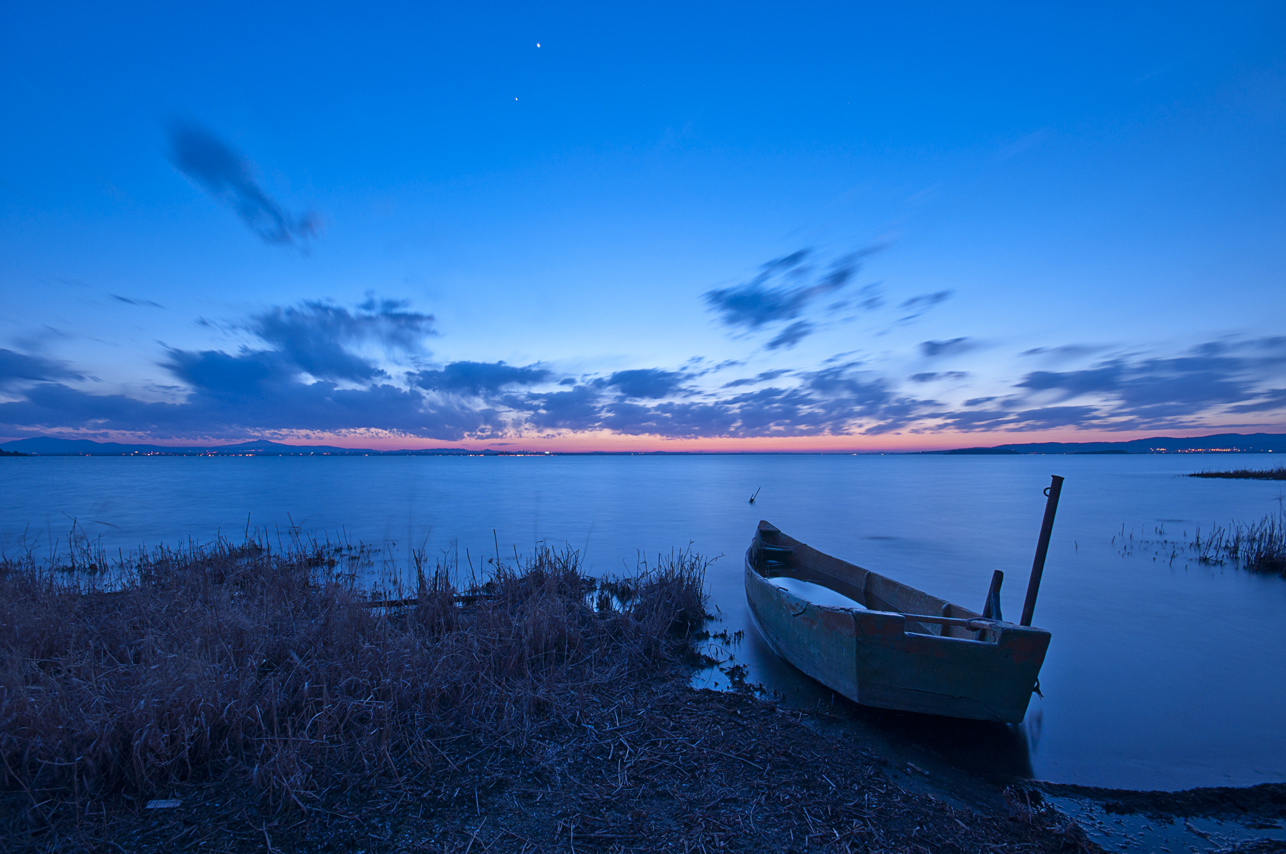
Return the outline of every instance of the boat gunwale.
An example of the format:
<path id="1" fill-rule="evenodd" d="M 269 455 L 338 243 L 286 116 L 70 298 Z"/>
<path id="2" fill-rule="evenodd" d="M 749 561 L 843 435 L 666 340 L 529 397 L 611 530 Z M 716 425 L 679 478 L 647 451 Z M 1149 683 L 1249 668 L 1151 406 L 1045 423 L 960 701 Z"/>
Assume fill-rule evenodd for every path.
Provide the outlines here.
<path id="1" fill-rule="evenodd" d="M 910 611 L 873 608 L 822 580 L 801 577 L 797 574 L 786 572 L 770 575 L 760 569 L 753 555 L 759 544 L 774 545 L 763 542 L 764 526 L 777 537 L 784 539 L 792 551 L 792 566 L 798 559 L 797 550 L 801 547 L 836 562 L 846 569 L 864 574 L 864 588 L 870 587 L 866 579 L 872 576 L 886 583 L 943 603 L 944 607 L 949 607 L 970 615 L 959 620 L 983 623 L 982 628 L 966 630 L 991 635 L 991 640 L 962 637 L 926 631 L 905 630 L 908 634 L 943 640 L 958 640 L 991 645 L 997 644 L 1000 631 L 1044 634 L 1049 635 L 1050 631 L 1034 626 L 1024 626 L 1009 621 L 986 618 L 979 613 L 878 572 L 835 557 L 789 535 L 762 519 L 745 554 L 745 567 L 769 587 L 783 591 L 813 607 L 837 613 L 850 613 L 856 618 L 862 614 L 902 617 L 906 623 L 918 622 L 917 617 L 935 620 L 943 619 L 945 615 L 917 614 Z M 857 602 L 858 608 L 822 604 L 810 601 L 782 586 L 771 584 L 772 579 L 783 576 L 802 582 L 816 585 Z M 843 581 L 820 567 L 810 566 L 813 572 L 824 578 L 829 577 L 843 584 Z"/>
<path id="2" fill-rule="evenodd" d="M 933 618 L 929 615 L 912 614 L 905 612 L 874 609 L 863 606 L 856 608 L 822 604 L 810 601 L 784 587 L 771 584 L 772 577 L 763 575 L 756 570 L 748 552 L 746 559 L 747 569 L 767 587 L 783 592 L 805 603 L 808 607 L 834 613 L 847 613 L 855 616 L 869 614 L 884 618 L 902 618 L 904 623 L 919 622 L 916 618 Z M 934 640 L 949 641 L 992 646 L 998 643 L 998 637 L 991 640 L 943 635 L 925 631 L 917 631 L 904 626 L 903 630 L 906 634 Z M 985 620 L 986 625 L 977 629 L 969 629 L 981 634 L 990 632 L 995 637 L 1000 629 L 1032 629 L 1004 621 Z M 1049 633 L 1042 629 L 1035 629 L 1036 632 Z"/>

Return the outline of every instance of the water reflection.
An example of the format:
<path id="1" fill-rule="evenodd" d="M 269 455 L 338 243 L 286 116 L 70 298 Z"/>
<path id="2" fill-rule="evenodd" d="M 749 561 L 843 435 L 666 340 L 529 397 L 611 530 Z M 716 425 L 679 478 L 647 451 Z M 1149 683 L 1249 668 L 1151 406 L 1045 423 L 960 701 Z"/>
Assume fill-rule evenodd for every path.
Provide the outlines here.
<path id="1" fill-rule="evenodd" d="M 776 654 L 751 617 L 752 629 L 740 643 L 728 643 L 726 634 L 705 646 L 704 652 L 719 663 L 693 677 L 693 686 L 722 690 L 751 690 L 796 708 L 823 709 L 895 746 L 909 745 L 934 754 L 955 767 L 987 779 L 999 781 L 1034 777 L 1030 747 L 1038 741 L 1043 715 L 1035 697 L 1025 721 L 1020 725 L 961 719 L 863 706 L 854 702 L 804 674 Z M 778 578 L 773 581 L 818 604 L 845 607 L 863 607 L 826 588 L 793 579 Z M 758 683 L 746 675 L 752 673 L 764 679 Z"/>

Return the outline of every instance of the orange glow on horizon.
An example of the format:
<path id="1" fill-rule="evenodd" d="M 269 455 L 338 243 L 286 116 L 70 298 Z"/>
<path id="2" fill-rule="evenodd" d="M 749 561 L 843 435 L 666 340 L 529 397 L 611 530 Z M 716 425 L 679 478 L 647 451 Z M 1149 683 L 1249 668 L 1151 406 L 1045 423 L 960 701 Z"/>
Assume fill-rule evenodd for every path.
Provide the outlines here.
<path id="1" fill-rule="evenodd" d="M 1051 443 L 1123 442 L 1151 437 L 1194 438 L 1225 433 L 1279 432 L 1284 425 L 1239 425 L 1175 431 L 1090 432 L 1068 429 L 1023 433 L 906 432 L 869 435 L 669 439 L 653 435 L 624 435 L 602 431 L 521 437 L 500 436 L 493 439 L 435 440 L 377 432 L 372 434 L 328 434 L 306 431 L 233 439 L 154 440 L 145 436 L 83 432 L 52 434 L 60 438 L 184 448 L 228 446 L 249 441 L 269 441 L 286 445 L 322 445 L 348 449 L 367 449 L 379 451 L 442 449 L 551 453 L 853 453 L 858 454 L 909 453 L 1014 444 Z"/>
<path id="2" fill-rule="evenodd" d="M 384 451 L 447 448 L 472 451 L 526 451 L 560 453 L 846 453 L 868 454 L 938 451 L 960 448 L 1050 442 L 1076 443 L 1099 442 L 1122 442 L 1163 435 L 1175 438 L 1191 438 L 1229 432 L 1257 432 L 1266 428 L 1209 428 L 1180 431 L 1083 432 L 1070 429 L 1024 433 L 895 433 L 872 435 L 669 439 L 656 436 L 623 435 L 602 431 L 572 434 L 447 441 L 388 435 L 370 436 L 337 435 L 277 436 L 268 440 L 289 445 L 329 445 L 335 447 Z M 221 442 L 165 443 L 174 446 L 235 444 L 242 440 Z M 109 441 L 156 444 L 145 439 L 124 438 Z"/>

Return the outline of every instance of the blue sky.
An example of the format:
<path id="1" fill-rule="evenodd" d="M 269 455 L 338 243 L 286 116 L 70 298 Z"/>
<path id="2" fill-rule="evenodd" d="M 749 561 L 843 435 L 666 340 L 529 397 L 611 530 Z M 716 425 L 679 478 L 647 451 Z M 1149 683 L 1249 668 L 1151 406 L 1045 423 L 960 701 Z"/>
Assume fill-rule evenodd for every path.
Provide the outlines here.
<path id="1" fill-rule="evenodd" d="M 43 434 L 188 443 L 260 438 L 388 447 L 462 445 L 581 449 L 882 449 L 1283 428 L 1286 418 L 1286 37 L 1286 3 L 1008 5 L 734 5 L 490 6 L 480 11 L 428 6 L 91 6 L 8 4 L 0 13 L 0 103 L 7 131 L 0 137 L 0 437 Z"/>

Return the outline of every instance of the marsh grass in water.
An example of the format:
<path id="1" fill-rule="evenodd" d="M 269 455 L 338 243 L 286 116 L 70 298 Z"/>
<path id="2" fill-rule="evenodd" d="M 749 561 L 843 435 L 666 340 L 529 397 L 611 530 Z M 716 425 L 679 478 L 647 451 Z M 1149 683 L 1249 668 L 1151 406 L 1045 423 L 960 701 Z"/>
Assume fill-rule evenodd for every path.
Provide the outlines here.
<path id="1" fill-rule="evenodd" d="M 1191 560 L 1207 565 L 1231 565 L 1256 573 L 1286 577 L 1286 513 L 1268 514 L 1257 522 L 1232 521 L 1227 526 L 1213 525 L 1205 533 L 1198 525 L 1190 536 L 1185 529 L 1181 539 L 1171 539 L 1163 522 L 1154 527 L 1151 533 L 1158 538 L 1142 535 L 1136 538 L 1133 527 L 1127 534 L 1124 524 L 1119 532 L 1113 536 L 1112 543 L 1122 556 L 1135 555 L 1140 551 L 1153 554 L 1153 560 L 1162 559 L 1173 565 L 1180 561 Z"/>
<path id="2" fill-rule="evenodd" d="M 1247 479 L 1278 480 L 1286 480 L 1286 467 L 1279 467 L 1274 469 L 1243 469 L 1224 471 L 1203 471 L 1190 474 L 1189 477 L 1204 478 Z"/>
<path id="3" fill-rule="evenodd" d="M 1229 562 L 1254 572 L 1286 576 L 1286 514 L 1266 515 L 1257 522 L 1231 522 L 1228 527 L 1214 526 L 1204 537 L 1198 528 L 1192 545 L 1201 563 L 1218 563 Z"/>
<path id="4" fill-rule="evenodd" d="M 486 583 L 471 591 L 457 591 L 446 568 L 417 554 L 411 572 L 372 584 L 372 552 L 357 546 L 299 542 L 275 549 L 263 539 L 137 553 L 108 565 L 102 553 L 73 552 L 71 559 L 39 561 L 31 555 L 0 560 L 0 778 L 9 797 L 19 797 L 38 821 L 61 809 L 80 810 L 101 797 L 163 797 L 171 784 L 237 779 L 261 792 L 266 802 L 306 807 L 328 789 L 400 783 L 408 772 L 431 771 L 449 759 L 443 745 L 462 738 L 520 751 L 542 734 L 577 720 L 581 706 L 602 692 L 661 669 L 690 651 L 689 636 L 705 617 L 705 560 L 691 553 L 675 553 L 596 594 L 601 584 L 583 574 L 578 553 L 543 549 L 515 564 L 497 564 Z"/>

